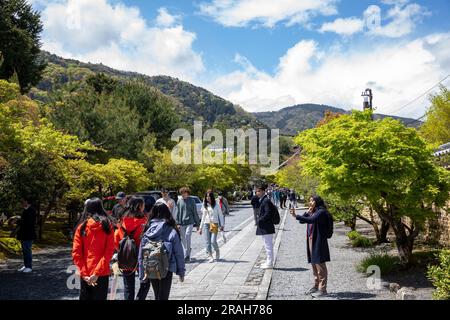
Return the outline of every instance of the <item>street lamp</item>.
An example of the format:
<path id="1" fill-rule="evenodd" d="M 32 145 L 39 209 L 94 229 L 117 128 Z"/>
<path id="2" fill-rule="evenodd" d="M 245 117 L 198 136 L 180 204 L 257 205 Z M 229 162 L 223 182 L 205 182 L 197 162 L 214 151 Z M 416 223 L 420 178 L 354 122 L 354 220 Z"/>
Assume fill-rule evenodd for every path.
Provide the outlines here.
<path id="1" fill-rule="evenodd" d="M 368 88 L 363 92 L 361 96 L 364 97 L 363 107 L 365 111 L 367 109 L 373 110 L 373 106 L 372 101 L 373 103 L 373 97 L 372 90 Z"/>

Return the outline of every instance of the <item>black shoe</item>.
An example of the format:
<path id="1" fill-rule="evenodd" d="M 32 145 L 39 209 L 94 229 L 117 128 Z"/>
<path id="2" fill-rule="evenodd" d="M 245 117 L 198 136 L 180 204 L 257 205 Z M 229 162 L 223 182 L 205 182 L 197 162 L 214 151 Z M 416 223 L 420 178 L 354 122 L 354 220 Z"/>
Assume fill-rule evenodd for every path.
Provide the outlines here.
<path id="1" fill-rule="evenodd" d="M 186 257 L 185 258 L 185 262 L 188 263 L 190 262 L 190 257 L 188 256 Z"/>

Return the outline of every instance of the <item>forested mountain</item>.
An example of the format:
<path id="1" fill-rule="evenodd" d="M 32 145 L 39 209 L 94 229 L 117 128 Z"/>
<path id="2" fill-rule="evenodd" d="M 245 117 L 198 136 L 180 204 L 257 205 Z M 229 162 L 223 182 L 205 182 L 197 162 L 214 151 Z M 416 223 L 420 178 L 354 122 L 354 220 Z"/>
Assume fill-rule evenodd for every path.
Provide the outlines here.
<path id="1" fill-rule="evenodd" d="M 271 128 L 279 128 L 282 134 L 291 135 L 296 135 L 298 132 L 315 127 L 319 121 L 323 119 L 326 112 L 329 111 L 335 113 L 349 113 L 349 111 L 325 105 L 313 104 L 302 104 L 280 109 L 282 110 L 271 112 L 266 112 L 252 113 L 257 119 Z M 397 119 L 409 126 L 418 127 L 422 123 L 413 119 L 392 116 L 392 118 Z M 384 118 L 389 116 L 378 114 L 374 114 L 374 119 Z"/>
<path id="2" fill-rule="evenodd" d="M 266 126 L 257 121 L 255 117 L 238 106 L 202 88 L 169 76 L 155 76 L 151 77 L 133 72 L 121 71 L 99 64 L 84 63 L 76 60 L 62 58 L 50 53 L 42 51 L 43 58 L 48 61 L 48 65 L 40 82 L 29 94 L 34 98 L 47 102 L 49 98 L 48 93 L 70 83 L 78 82 L 92 75 L 101 73 L 113 78 L 120 82 L 135 80 L 157 89 L 166 96 L 173 98 L 175 112 L 179 115 L 182 122 L 192 124 L 194 120 L 203 120 L 206 126 L 225 128 L 266 128 Z"/>
<path id="3" fill-rule="evenodd" d="M 273 112 L 266 112 L 250 113 L 238 106 L 210 92 L 205 89 L 169 76 L 148 76 L 133 72 L 116 70 L 101 64 L 86 63 L 71 59 L 66 59 L 44 51 L 43 56 L 48 62 L 43 78 L 37 86 L 31 90 L 30 95 L 34 98 L 47 102 L 49 98 L 48 93 L 67 84 L 81 81 L 90 76 L 101 73 L 113 78 L 120 82 L 136 80 L 158 90 L 155 94 L 169 98 L 176 114 L 180 117 L 181 124 L 192 124 L 194 120 L 203 120 L 206 126 L 222 128 L 279 128 L 282 134 L 293 135 L 300 131 L 315 127 L 318 122 L 322 119 L 327 111 L 338 113 L 348 113 L 348 111 L 330 106 L 315 104 L 303 104 L 289 107 Z M 421 122 L 406 118 L 394 117 L 410 126 L 418 127 Z M 375 119 L 387 117 L 384 115 L 374 114 Z"/>

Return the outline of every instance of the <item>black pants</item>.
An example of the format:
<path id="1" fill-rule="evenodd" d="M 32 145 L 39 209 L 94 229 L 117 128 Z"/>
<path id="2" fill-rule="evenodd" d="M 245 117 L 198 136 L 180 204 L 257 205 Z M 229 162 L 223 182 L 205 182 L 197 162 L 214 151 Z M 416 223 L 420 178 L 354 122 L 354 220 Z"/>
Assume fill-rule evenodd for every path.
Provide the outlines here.
<path id="1" fill-rule="evenodd" d="M 135 294 L 135 276 L 136 272 L 128 273 L 123 272 L 124 290 L 124 299 L 127 300 L 134 300 Z M 145 300 L 150 289 L 150 282 L 149 281 L 142 283 L 141 281 L 140 286 L 138 293 L 136 297 L 137 300 Z"/>
<path id="2" fill-rule="evenodd" d="M 102 276 L 98 278 L 96 286 L 89 286 L 85 281 L 81 279 L 80 300 L 107 300 L 109 281 L 109 276 Z"/>
<path id="3" fill-rule="evenodd" d="M 152 279 L 151 282 L 153 289 L 155 297 L 155 300 L 168 300 L 169 298 L 171 286 L 172 282 L 173 274 L 172 272 L 168 272 L 167 276 L 164 278 L 160 280 L 156 280 Z"/>

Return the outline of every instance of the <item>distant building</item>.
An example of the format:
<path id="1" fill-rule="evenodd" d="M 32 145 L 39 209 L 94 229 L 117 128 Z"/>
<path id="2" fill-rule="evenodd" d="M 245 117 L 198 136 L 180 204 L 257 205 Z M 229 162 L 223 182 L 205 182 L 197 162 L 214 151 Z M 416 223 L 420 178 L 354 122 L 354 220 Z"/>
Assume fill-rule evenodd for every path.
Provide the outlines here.
<path id="1" fill-rule="evenodd" d="M 439 158 L 439 163 L 445 168 L 449 170 L 450 170 L 450 142 L 439 147 L 434 154 L 435 157 Z"/>

